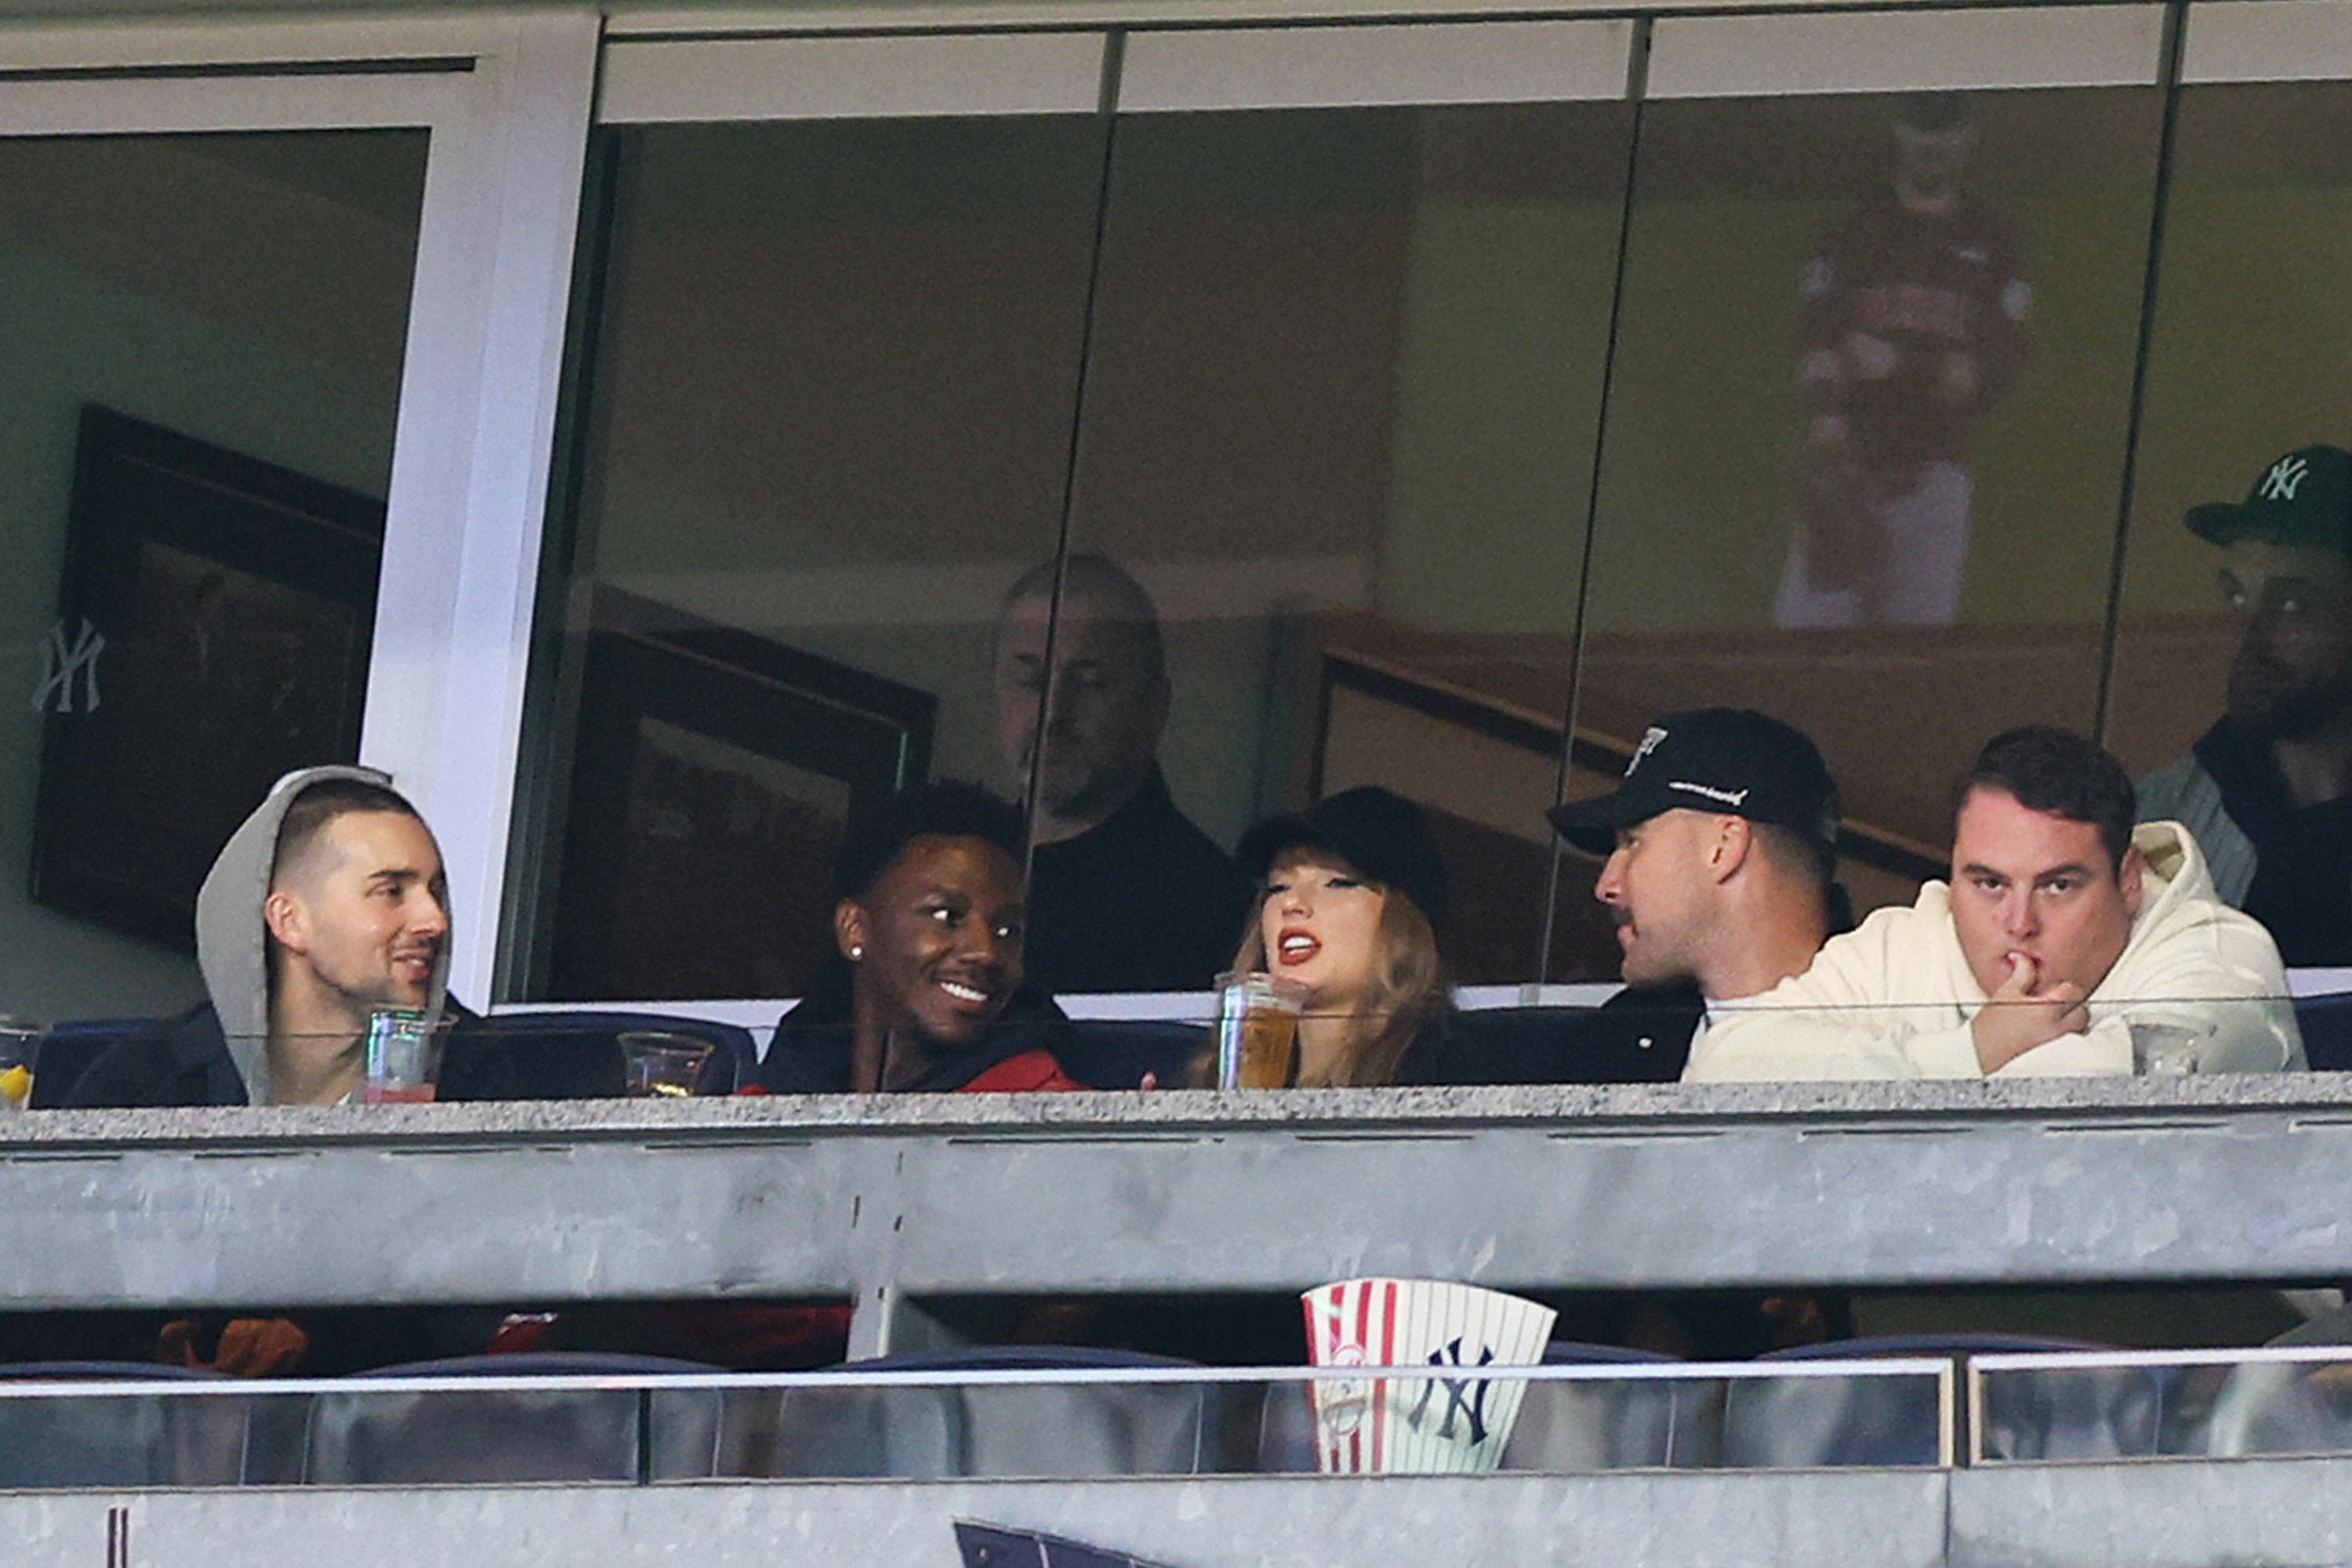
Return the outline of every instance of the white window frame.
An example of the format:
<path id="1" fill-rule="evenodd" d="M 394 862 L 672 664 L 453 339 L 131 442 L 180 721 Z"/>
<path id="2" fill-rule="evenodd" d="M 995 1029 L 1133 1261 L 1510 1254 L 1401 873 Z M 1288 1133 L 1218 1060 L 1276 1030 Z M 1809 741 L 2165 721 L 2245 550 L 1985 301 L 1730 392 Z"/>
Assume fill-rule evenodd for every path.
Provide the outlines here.
<path id="1" fill-rule="evenodd" d="M 2181 77 L 2184 83 L 2341 80 L 2352 79 L 2352 0 L 2234 0 L 2227 5 L 2208 2 L 2188 7 Z"/>
<path id="2" fill-rule="evenodd" d="M 448 870 L 456 942 L 451 984 L 461 995 L 487 1001 L 491 992 L 571 270 L 601 21 L 593 10 L 321 23 L 66 25 L 0 30 L 0 70 L 32 74 L 0 82 L 0 136 L 423 127 L 430 135 L 360 755 L 392 774 L 435 827 Z M 137 73 L 232 67 L 220 76 Z M 426 62 L 470 62 L 470 68 L 417 68 Z"/>
<path id="3" fill-rule="evenodd" d="M 1664 17 L 1653 27 L 1647 92 L 1654 99 L 1721 98 L 1909 91 L 2153 85 L 2160 79 L 2164 6 L 2127 5 Z"/>

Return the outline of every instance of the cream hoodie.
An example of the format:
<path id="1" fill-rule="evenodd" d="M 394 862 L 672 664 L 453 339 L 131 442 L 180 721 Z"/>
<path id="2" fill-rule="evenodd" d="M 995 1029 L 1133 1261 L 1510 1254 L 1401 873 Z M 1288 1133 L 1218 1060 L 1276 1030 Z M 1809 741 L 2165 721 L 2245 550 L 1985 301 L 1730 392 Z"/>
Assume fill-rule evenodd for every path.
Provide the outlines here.
<path id="1" fill-rule="evenodd" d="M 1685 1068 L 1684 1081 L 1963 1078 L 1981 1076 L 1969 1021 L 1987 1001 L 1961 953 L 1944 882 L 1928 881 L 1912 907 L 1878 910 L 1855 931 L 1827 942 L 1807 971 L 1755 997 L 1716 1007 Z M 2128 1025 L 2135 1020 L 2208 1024 L 2212 1031 L 2200 1048 L 2200 1071 L 2268 1071 L 2305 1067 L 2281 962 L 2269 934 L 2256 921 L 2221 903 L 2192 836 L 2178 822 L 2140 824 L 2133 838 L 2147 862 L 2142 907 L 2122 954 L 2088 999 L 2089 1030 L 2060 1037 L 2015 1058 L 1994 1077 L 2130 1075 L 2134 1068 Z"/>

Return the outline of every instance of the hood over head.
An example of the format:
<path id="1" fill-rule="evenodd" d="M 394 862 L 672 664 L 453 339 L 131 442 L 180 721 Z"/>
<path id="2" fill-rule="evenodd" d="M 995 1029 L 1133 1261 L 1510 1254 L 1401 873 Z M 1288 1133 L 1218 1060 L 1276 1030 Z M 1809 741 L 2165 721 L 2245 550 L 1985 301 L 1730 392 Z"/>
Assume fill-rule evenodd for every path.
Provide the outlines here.
<path id="1" fill-rule="evenodd" d="M 268 936 L 263 915 L 280 826 L 295 799 L 315 784 L 343 780 L 393 789 L 392 776 L 366 766 L 334 764 L 298 770 L 280 778 L 224 846 L 197 893 L 195 928 L 199 967 L 233 1061 L 246 1086 L 248 1104 L 268 1103 L 270 1078 L 267 1047 L 269 1008 Z M 450 949 L 444 942 L 430 985 L 429 1011 L 437 1018 L 445 1005 Z"/>

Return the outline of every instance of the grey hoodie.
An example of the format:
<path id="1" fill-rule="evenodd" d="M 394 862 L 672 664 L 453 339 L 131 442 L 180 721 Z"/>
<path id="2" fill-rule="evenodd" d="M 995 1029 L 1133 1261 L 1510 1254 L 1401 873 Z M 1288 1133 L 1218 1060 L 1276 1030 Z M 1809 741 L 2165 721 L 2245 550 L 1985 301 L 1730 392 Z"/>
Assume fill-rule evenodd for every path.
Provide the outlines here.
<path id="1" fill-rule="evenodd" d="M 329 780 L 347 780 L 391 789 L 392 777 L 376 770 L 354 765 L 329 765 L 299 770 L 280 778 L 223 847 L 199 889 L 194 916 L 199 966 L 232 1058 L 245 1084 L 249 1103 L 262 1106 L 269 1101 L 268 934 L 262 919 L 281 821 L 296 798 L 311 784 Z M 445 1003 L 450 945 L 444 942 L 431 983 L 428 1008 L 437 1018 Z"/>

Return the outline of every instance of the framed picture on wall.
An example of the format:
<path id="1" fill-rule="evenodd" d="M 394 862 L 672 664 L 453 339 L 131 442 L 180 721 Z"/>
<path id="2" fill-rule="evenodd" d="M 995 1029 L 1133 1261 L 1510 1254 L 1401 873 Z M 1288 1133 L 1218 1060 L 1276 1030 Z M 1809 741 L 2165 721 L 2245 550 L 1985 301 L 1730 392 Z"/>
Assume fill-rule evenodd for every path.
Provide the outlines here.
<path id="1" fill-rule="evenodd" d="M 30 881 L 36 902 L 132 934 L 191 949 L 195 890 L 227 837 L 286 771 L 357 757 L 383 529 L 383 501 L 90 404 L 81 415 L 57 620 L 48 631 L 36 698 L 45 714 Z"/>
<path id="2" fill-rule="evenodd" d="M 797 996 L 832 950 L 832 871 L 845 836 L 896 792 L 927 776 L 937 709 L 935 695 L 613 589 L 597 593 L 584 660 L 549 977 L 552 999 L 605 1000 Z"/>

